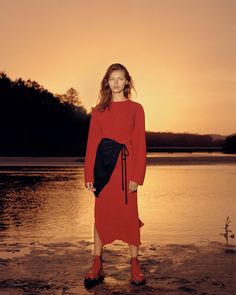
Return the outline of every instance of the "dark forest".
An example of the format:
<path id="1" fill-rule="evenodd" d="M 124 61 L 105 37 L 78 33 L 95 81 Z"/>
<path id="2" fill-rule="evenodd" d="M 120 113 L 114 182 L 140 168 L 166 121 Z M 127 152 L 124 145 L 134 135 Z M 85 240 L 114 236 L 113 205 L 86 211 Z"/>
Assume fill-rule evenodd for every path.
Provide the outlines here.
<path id="1" fill-rule="evenodd" d="M 70 88 L 65 94 L 61 95 L 51 93 L 36 82 L 29 80 L 25 81 L 21 78 L 12 81 L 5 72 L 0 72 L 0 129 L 1 135 L 0 156 L 84 156 L 85 154 L 90 118 L 91 114 L 86 109 L 74 88 Z M 227 153 L 235 153 L 236 139 L 236 133 L 227 137 L 184 133 L 174 133 L 146 131 L 147 147 L 149 151 L 169 151 L 179 151 L 185 148 L 192 148 L 193 151 L 198 148 L 216 150 L 221 150 Z"/>

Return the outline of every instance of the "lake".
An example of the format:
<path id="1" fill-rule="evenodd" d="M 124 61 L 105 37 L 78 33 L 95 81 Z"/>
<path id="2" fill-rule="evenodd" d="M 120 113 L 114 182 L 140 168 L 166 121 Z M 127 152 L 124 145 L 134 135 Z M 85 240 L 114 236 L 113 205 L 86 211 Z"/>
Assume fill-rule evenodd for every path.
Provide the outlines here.
<path id="1" fill-rule="evenodd" d="M 152 153 L 147 156 L 148 163 L 144 185 L 138 188 L 139 217 L 145 223 L 141 230 L 141 242 L 146 243 L 156 242 L 160 244 L 175 243 L 189 243 L 207 240 L 224 241 L 223 237 L 218 234 L 223 231 L 224 223 L 227 216 L 232 220 L 230 227 L 236 234 L 236 156 L 217 153 L 209 154 L 205 153 L 181 154 Z M 0 206 L 0 236 L 1 242 L 10 243 L 19 242 L 28 243 L 34 241 L 42 242 L 73 241 L 84 240 L 93 242 L 93 218 L 94 195 L 84 187 L 83 161 L 80 157 L 56 158 L 50 157 L 36 158 L 6 158 L 0 157 L 0 187 L 1 191 Z"/>

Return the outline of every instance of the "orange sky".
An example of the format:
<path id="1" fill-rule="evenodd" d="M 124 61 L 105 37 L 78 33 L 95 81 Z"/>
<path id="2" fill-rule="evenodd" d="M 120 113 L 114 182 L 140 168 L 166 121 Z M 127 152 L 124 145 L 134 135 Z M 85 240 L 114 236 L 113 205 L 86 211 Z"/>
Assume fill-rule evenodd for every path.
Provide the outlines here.
<path id="1" fill-rule="evenodd" d="M 235 132 L 236 98 L 236 1 L 232 0 L 121 0 L 117 1 L 99 0 L 0 0 L 0 34 L 1 38 L 0 55 L 0 70 L 4 70 L 12 79 L 19 78 L 35 80 L 53 93 L 63 93 L 72 86 L 78 90 L 85 106 L 89 109 L 96 102 L 101 80 L 108 66 L 118 61 L 126 66 L 134 80 L 138 95 L 134 99 L 143 105 L 146 115 L 146 129 L 156 131 L 191 132 L 204 134 L 213 133 L 227 135 Z"/>

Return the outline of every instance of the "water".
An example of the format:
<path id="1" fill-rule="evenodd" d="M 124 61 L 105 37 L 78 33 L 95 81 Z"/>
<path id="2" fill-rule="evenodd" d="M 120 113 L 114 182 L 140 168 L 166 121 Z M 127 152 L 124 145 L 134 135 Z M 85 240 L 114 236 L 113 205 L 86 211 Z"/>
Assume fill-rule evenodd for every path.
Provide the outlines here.
<path id="1" fill-rule="evenodd" d="M 143 237 L 148 240 L 157 241 L 162 243 L 189 242 L 195 242 L 201 240 L 223 240 L 219 233 L 223 231 L 224 222 L 225 218 L 229 215 L 232 221 L 231 226 L 236 232 L 236 205 L 235 201 L 236 193 L 236 187 L 235 183 L 236 177 L 236 165 L 200 165 L 178 166 L 173 166 L 149 167 L 147 174 L 147 182 L 139 200 L 140 212 L 146 224 Z"/>
<path id="2" fill-rule="evenodd" d="M 94 205 L 95 196 L 84 187 L 83 166 L 76 158 L 50 159 L 40 158 L 2 158 L 0 162 L 0 187 L 1 191 L 0 206 L 0 241 L 9 243 L 20 242 L 28 243 L 34 241 L 42 242 L 73 241 L 84 240 L 93 241 Z M 148 159 L 148 165 L 144 185 L 139 187 L 139 215 L 144 224 L 141 230 L 141 242 L 148 243 L 183 243 L 196 242 L 200 240 L 212 240 L 225 241 L 218 233 L 223 232 L 224 222 L 228 214 L 232 221 L 230 227 L 236 234 L 236 205 L 235 201 L 236 193 L 236 163 L 222 163 L 218 165 L 206 164 L 205 159 L 203 163 L 185 161 L 189 165 L 181 164 L 170 161 L 171 165 L 165 164 L 159 165 L 152 161 L 156 156 L 152 154 Z M 190 155 L 182 155 L 182 159 L 189 159 Z M 212 156 L 204 154 L 204 158 Z M 173 153 L 170 157 L 175 158 Z"/>

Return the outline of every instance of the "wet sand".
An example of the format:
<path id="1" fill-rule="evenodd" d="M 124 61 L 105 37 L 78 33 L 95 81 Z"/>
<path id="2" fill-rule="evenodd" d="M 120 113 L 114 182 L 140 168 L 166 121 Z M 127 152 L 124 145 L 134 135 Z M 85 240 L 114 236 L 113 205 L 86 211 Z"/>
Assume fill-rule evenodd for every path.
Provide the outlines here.
<path id="1" fill-rule="evenodd" d="M 235 295 L 236 285 L 235 275 L 236 271 L 236 245 L 227 247 L 222 243 L 214 241 L 204 241 L 194 244 L 144 244 L 140 245 L 139 258 L 141 267 L 147 278 L 147 284 L 143 286 L 134 286 L 130 284 L 130 262 L 129 250 L 126 244 L 118 240 L 105 246 L 103 251 L 104 269 L 106 276 L 103 284 L 97 286 L 90 290 L 86 290 L 83 285 L 83 279 L 84 275 L 92 263 L 93 256 L 93 243 L 81 240 L 77 242 L 51 243 L 43 243 L 33 242 L 29 244 L 16 243 L 12 244 L 0 243 L 0 295 L 37 294 L 64 295 L 87 294 L 157 294 L 174 295 L 191 294 L 212 295 L 222 294 Z"/>

